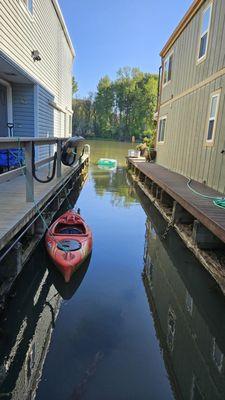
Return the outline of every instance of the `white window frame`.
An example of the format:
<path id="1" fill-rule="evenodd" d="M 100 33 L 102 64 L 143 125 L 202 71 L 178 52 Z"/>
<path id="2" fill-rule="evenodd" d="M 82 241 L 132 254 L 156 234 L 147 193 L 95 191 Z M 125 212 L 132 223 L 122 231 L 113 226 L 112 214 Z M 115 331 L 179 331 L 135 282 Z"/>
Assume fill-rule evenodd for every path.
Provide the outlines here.
<path id="1" fill-rule="evenodd" d="M 221 89 L 220 89 L 216 91 L 212 93 L 211 92 L 210 99 L 208 114 L 207 118 L 206 135 L 206 145 L 208 146 L 212 146 L 214 143 L 216 129 L 217 123 L 218 115 L 220 100 Z M 210 117 L 211 112 L 212 102 L 213 98 L 217 98 L 217 101 L 215 115 L 214 117 Z M 211 139 L 208 139 L 208 133 L 210 121 L 213 121 L 214 119 L 214 124 L 213 128 L 212 137 Z"/>
<path id="2" fill-rule="evenodd" d="M 7 91 L 7 117 L 8 123 L 13 123 L 13 110 L 12 87 L 10 83 L 2 79 L 0 79 L 0 83 L 1 85 L 6 87 Z M 10 137 L 10 130 L 8 127 L 8 137 Z"/>
<path id="3" fill-rule="evenodd" d="M 198 50 L 197 57 L 197 64 L 199 64 L 205 60 L 207 56 L 208 47 L 210 31 L 211 26 L 212 10 L 213 2 L 212 4 L 212 0 L 203 10 L 201 16 L 201 20 L 198 45 L 197 52 Z M 208 28 L 203 32 L 202 32 L 204 16 L 205 12 L 210 8 L 210 15 Z M 200 49 L 201 45 L 201 41 L 202 39 L 207 33 L 207 38 L 205 54 L 203 56 L 199 57 Z"/>
<path id="4" fill-rule="evenodd" d="M 165 141 L 166 126 L 167 120 L 167 115 L 163 115 L 165 116 L 160 117 L 158 125 L 157 139 L 157 143 L 159 144 L 163 144 Z M 166 121 L 165 124 L 164 135 L 163 140 L 160 140 L 160 124 L 161 120 L 165 120 Z"/>
<path id="5" fill-rule="evenodd" d="M 24 8 L 25 10 L 28 14 L 28 15 L 33 16 L 33 4 L 34 0 L 20 0 L 20 2 Z"/>
<path id="6" fill-rule="evenodd" d="M 166 82 L 164 82 L 165 76 L 165 66 L 168 61 L 168 65 L 169 67 L 169 61 L 171 57 L 173 61 L 173 57 L 174 52 L 172 50 L 167 56 L 163 62 L 163 75 L 162 77 L 163 87 L 167 86 L 170 82 L 171 82 L 172 78 L 168 79 L 168 75 L 167 78 Z M 172 69 L 171 70 L 171 77 L 172 75 Z M 172 67 L 173 69 L 173 62 L 172 63 Z M 169 68 L 168 67 L 168 72 L 169 72 Z"/>

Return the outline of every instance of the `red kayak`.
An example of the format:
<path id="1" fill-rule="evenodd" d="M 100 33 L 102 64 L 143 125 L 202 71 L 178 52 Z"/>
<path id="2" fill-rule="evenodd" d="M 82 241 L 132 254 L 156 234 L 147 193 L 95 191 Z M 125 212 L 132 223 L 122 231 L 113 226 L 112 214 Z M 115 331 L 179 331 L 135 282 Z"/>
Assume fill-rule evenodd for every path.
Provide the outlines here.
<path id="1" fill-rule="evenodd" d="M 52 225 L 47 232 L 45 238 L 47 251 L 56 266 L 64 277 L 65 282 L 69 282 L 73 274 L 79 267 L 91 252 L 92 248 L 92 232 L 80 215 L 73 210 L 70 210 L 58 218 Z"/>

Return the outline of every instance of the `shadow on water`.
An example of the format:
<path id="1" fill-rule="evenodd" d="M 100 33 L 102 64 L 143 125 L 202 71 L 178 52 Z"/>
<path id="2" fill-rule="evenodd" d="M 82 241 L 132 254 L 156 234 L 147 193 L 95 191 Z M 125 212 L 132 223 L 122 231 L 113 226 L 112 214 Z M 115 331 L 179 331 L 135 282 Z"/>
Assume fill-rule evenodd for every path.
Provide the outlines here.
<path id="1" fill-rule="evenodd" d="M 55 269 L 48 257 L 45 250 L 43 241 L 38 247 L 18 278 L 15 286 L 10 296 L 5 312 L 1 315 L 0 322 L 0 399 L 33 399 L 38 383 L 41 378 L 42 370 L 51 340 L 52 332 L 55 327 L 56 320 L 60 309 L 62 299 L 71 299 L 79 288 L 84 278 L 89 266 L 91 254 L 73 277 L 69 284 L 65 284 L 61 276 Z M 77 193 L 70 197 L 70 201 L 77 199 Z M 64 210 L 69 207 L 64 205 Z"/>
<path id="2" fill-rule="evenodd" d="M 186 248 L 181 240 L 175 232 L 171 231 L 164 240 L 162 238 L 166 225 L 160 214 L 138 188 L 136 188 L 140 201 L 147 215 L 146 230 L 146 239 L 144 255 L 144 263 L 143 280 L 149 302 L 151 313 L 153 317 L 156 331 L 164 356 L 164 360 L 173 390 L 176 399 L 199 400 L 203 399 L 210 400 L 221 400 L 225 398 L 225 307 L 225 299 L 216 283 Z"/>
<path id="3" fill-rule="evenodd" d="M 167 225 L 159 213 L 138 188 L 131 183 L 123 165 L 118 158 L 119 164 L 117 171 L 100 170 L 95 164 L 91 166 L 89 181 L 79 199 L 81 211 L 94 231 L 94 245 L 92 255 L 75 275 L 69 285 L 65 284 L 48 259 L 42 243 L 26 266 L 17 283 L 8 305 L 8 309 L 0 319 L 0 399 L 29 400 L 36 398 L 42 400 L 53 398 L 57 400 L 143 400 L 147 399 L 158 400 L 225 400 L 225 300 L 215 282 L 187 249 L 173 230 L 162 240 Z M 105 153 L 101 152 L 106 144 L 99 145 L 94 148 L 94 161 L 103 156 L 111 157 L 116 145 L 108 143 Z M 78 193 L 74 193 L 60 214 L 77 201 Z M 122 145 L 121 156 L 124 149 Z"/>
<path id="4" fill-rule="evenodd" d="M 72 277 L 69 283 L 65 283 L 61 275 L 55 268 L 52 264 L 48 266 L 49 272 L 49 279 L 51 280 L 60 296 L 63 298 L 61 299 L 67 300 L 71 299 L 81 284 L 85 276 L 89 266 L 91 258 L 91 253 L 89 256 L 81 266 Z"/>

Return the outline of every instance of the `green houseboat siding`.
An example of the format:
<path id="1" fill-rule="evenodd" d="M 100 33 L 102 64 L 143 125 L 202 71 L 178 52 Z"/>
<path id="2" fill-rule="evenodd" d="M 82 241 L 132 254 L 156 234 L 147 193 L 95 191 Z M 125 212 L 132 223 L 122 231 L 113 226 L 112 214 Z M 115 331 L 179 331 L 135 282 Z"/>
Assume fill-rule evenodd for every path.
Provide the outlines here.
<path id="1" fill-rule="evenodd" d="M 206 1 L 181 34 L 168 53 L 173 52 L 173 65 L 171 82 L 162 87 L 159 113 L 159 117 L 167 116 L 165 135 L 165 140 L 163 144 L 157 143 L 157 163 L 184 175 L 205 183 L 209 186 L 225 194 L 225 156 L 220 153 L 225 147 L 225 121 L 223 117 L 225 89 L 225 54 L 225 2 L 222 0 L 212 1 L 212 12 L 207 55 L 205 60 L 197 65 L 197 60 L 202 11 L 210 2 Z M 210 94 L 219 89 L 221 90 L 214 145 L 206 147 L 207 121 L 210 102 Z M 222 74 L 216 79 L 218 72 Z"/>

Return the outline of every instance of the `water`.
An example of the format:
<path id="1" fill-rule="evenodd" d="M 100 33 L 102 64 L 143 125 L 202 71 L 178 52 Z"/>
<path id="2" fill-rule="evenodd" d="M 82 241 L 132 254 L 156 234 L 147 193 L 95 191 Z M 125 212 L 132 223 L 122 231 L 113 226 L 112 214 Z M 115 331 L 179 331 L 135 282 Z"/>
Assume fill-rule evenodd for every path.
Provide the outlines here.
<path id="1" fill-rule="evenodd" d="M 0 398 L 6 399 L 69 400 L 142 400 L 199 399 L 216 400 L 225 398 L 224 360 L 225 346 L 225 308 L 224 299 L 213 282 L 172 231 L 163 241 L 161 237 L 165 229 L 165 223 L 143 195 L 132 187 L 125 170 L 125 156 L 130 145 L 110 142 L 93 142 L 91 146 L 92 152 L 89 178 L 76 204 L 93 230 L 94 244 L 92 256 L 74 277 L 69 287 L 63 284 L 60 276 L 53 271 L 43 246 L 39 247 L 18 281 L 9 303 L 8 309 L 0 323 Z M 117 171 L 100 170 L 95 164 L 100 157 L 116 158 L 119 163 Z"/>

